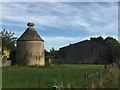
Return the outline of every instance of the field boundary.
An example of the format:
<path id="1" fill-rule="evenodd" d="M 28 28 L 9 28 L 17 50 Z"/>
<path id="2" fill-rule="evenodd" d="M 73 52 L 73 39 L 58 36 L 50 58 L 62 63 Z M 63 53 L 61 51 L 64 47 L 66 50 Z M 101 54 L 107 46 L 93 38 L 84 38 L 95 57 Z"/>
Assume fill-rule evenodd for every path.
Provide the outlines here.
<path id="1" fill-rule="evenodd" d="M 100 69 L 98 69 L 98 71 L 94 73 L 90 74 L 89 74 L 86 72 L 84 73 L 83 78 L 82 77 L 79 81 L 78 79 L 79 83 L 80 81 L 84 81 L 81 87 L 80 85 L 80 88 L 111 88 L 115 89 L 118 88 L 119 85 L 118 84 L 114 86 L 110 86 L 105 84 L 108 83 L 114 83 L 111 81 L 114 81 L 114 78 L 112 77 L 117 77 L 118 79 L 118 64 L 117 63 L 113 63 L 109 65 L 104 65 L 104 68 Z M 64 88 L 74 88 L 74 86 L 70 85 L 68 86 L 70 87 L 65 87 L 63 84 L 62 82 L 62 85 L 58 86 L 57 85 L 53 86 L 53 90 L 57 90 L 58 87 L 58 90 L 61 88 L 61 89 Z"/>

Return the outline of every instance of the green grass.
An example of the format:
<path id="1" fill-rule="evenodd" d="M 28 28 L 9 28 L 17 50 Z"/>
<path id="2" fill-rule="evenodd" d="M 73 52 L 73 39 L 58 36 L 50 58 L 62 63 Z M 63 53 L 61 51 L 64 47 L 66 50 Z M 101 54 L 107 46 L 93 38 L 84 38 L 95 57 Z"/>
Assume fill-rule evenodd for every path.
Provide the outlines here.
<path id="1" fill-rule="evenodd" d="M 52 66 L 38 67 L 22 67 L 18 66 L 4 67 L 2 70 L 2 82 L 3 88 L 39 88 L 37 87 L 46 88 L 50 88 L 55 85 L 60 86 L 69 87 L 69 85 L 73 85 L 75 87 L 83 87 L 84 81 L 84 73 L 87 72 L 89 74 L 96 72 L 99 69 L 105 67 L 102 65 L 78 65 L 72 64 L 74 65 L 56 65 Z"/>

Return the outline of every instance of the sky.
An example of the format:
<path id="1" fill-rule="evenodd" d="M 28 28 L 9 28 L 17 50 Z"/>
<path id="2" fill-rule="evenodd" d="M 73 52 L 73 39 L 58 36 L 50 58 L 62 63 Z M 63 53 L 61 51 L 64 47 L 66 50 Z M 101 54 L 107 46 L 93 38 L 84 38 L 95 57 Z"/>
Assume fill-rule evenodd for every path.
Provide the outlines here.
<path id="1" fill-rule="evenodd" d="M 2 25 L 2 29 L 5 29 L 15 33 L 15 36 L 20 37 L 21 34 L 26 30 L 28 21 L 29 22 L 33 22 L 35 24 L 35 28 L 39 35 L 44 39 L 45 43 L 45 49 L 49 50 L 53 47 L 58 50 L 60 48 L 68 45 L 74 43 L 79 42 L 83 40 L 89 39 L 91 37 L 96 37 L 101 36 L 104 38 L 110 36 L 115 37 L 118 41 L 118 4 L 115 2 L 2 2 L 2 10 L 0 10 L 2 14 L 1 13 L 2 18 L 2 22 L 0 22 L 0 25 Z"/>

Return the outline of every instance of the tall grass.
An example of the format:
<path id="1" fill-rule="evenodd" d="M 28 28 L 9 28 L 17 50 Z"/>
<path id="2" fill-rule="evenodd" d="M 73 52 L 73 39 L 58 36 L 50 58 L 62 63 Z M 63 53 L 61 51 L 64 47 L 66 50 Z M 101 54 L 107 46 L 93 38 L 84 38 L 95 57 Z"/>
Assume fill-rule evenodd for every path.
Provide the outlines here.
<path id="1" fill-rule="evenodd" d="M 119 69 L 117 64 L 113 63 L 115 64 L 112 64 L 103 69 L 102 68 L 99 74 L 99 72 L 95 73 L 89 75 L 87 82 L 87 87 L 90 88 L 119 88 L 118 82 L 119 84 L 118 77 L 118 76 L 120 73 L 118 69 Z"/>

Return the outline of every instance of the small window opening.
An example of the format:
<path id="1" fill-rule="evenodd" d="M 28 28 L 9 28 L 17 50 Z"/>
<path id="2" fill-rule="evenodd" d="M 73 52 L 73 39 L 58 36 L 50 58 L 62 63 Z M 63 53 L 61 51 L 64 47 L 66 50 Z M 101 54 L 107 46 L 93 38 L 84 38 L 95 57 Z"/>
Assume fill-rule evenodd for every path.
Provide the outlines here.
<path id="1" fill-rule="evenodd" d="M 37 61 L 37 57 L 36 55 L 36 59 Z"/>
<path id="2" fill-rule="evenodd" d="M 40 60 L 40 54 L 39 56 L 39 62 Z"/>

